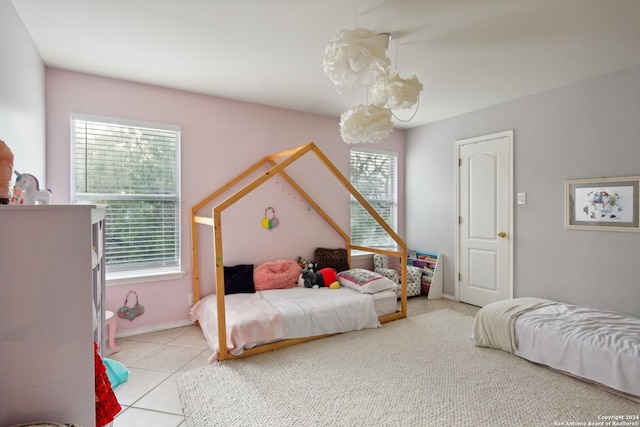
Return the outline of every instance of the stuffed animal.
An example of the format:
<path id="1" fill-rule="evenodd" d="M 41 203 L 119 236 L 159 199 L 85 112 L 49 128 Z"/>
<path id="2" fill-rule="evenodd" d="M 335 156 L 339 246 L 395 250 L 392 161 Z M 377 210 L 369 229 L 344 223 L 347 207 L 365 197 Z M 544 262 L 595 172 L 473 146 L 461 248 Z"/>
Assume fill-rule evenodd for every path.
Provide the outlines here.
<path id="1" fill-rule="evenodd" d="M 41 190 L 37 178 L 30 174 L 22 174 L 14 170 L 16 178 L 12 200 L 12 204 L 27 205 L 34 205 L 39 204 L 44 205 L 49 204 L 51 197 L 51 190 L 47 189 L 45 190 Z"/>
<path id="2" fill-rule="evenodd" d="M 302 270 L 298 280 L 298 287 L 316 288 L 320 288 L 317 282 L 316 274 L 310 270 L 305 269 Z"/>
<path id="3" fill-rule="evenodd" d="M 332 268 L 325 268 L 315 272 L 309 269 L 306 269 L 302 271 L 298 281 L 298 286 L 301 287 L 313 288 L 328 287 L 335 289 L 339 288 L 339 283 L 337 280 L 336 270 Z"/>
<path id="4" fill-rule="evenodd" d="M 306 270 L 310 270 L 314 272 L 317 272 L 318 268 L 318 264 L 317 263 L 312 261 L 308 261 L 300 256 L 299 255 L 296 261 L 301 268 Z"/>
<path id="5" fill-rule="evenodd" d="M 298 256 L 297 261 L 296 261 L 301 268 L 304 269 L 307 267 L 307 263 L 306 259 L 305 259 L 300 256 Z"/>

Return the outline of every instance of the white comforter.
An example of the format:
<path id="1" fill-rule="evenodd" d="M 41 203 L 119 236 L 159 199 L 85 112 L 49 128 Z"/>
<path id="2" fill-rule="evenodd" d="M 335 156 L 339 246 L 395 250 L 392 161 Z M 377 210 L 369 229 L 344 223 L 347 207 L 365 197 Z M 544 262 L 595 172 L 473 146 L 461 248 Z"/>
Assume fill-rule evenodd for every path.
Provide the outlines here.
<path id="1" fill-rule="evenodd" d="M 534 298 L 519 298 L 501 301 L 484 306 L 475 317 L 472 337 L 477 345 L 505 350 L 523 358 L 598 384 L 637 400 L 640 395 L 640 318 L 633 317 L 588 307 L 572 305 Z"/>
<path id="2" fill-rule="evenodd" d="M 593 308 L 566 304 L 555 304 L 522 314 L 515 323 L 516 349 L 513 353 L 530 361 L 546 365 L 581 378 L 587 379 L 633 396 L 640 396 L 640 319 L 611 312 L 599 310 Z"/>
<path id="3" fill-rule="evenodd" d="M 368 294 L 362 294 L 347 288 L 332 289 L 326 288 L 313 289 L 298 287 L 284 290 L 269 290 L 260 292 L 261 296 L 280 312 L 284 320 L 285 338 L 299 338 L 357 330 L 381 327 L 373 303 L 373 297 Z"/>
<path id="4" fill-rule="evenodd" d="M 328 288 L 315 289 L 296 287 L 297 288 L 262 291 L 251 294 L 235 294 L 225 296 L 227 347 L 233 354 L 241 354 L 244 349 L 275 340 L 308 337 L 359 330 L 366 328 L 376 328 L 381 326 L 375 310 L 373 297 L 347 288 L 332 289 Z M 211 295 L 198 302 L 190 311 L 191 319 L 199 321 L 204 335 L 213 353 L 209 361 L 213 362 L 219 359 L 217 324 L 217 307 L 215 295 Z M 274 321 L 277 327 L 270 327 Z"/>

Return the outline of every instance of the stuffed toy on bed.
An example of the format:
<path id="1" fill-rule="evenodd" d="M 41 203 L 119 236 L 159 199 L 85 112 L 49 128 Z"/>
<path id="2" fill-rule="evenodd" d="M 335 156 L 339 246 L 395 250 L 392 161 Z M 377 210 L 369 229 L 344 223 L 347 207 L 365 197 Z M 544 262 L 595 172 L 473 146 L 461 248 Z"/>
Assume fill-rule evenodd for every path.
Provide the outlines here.
<path id="1" fill-rule="evenodd" d="M 330 287 L 331 289 L 335 289 L 339 288 L 339 283 L 337 280 L 337 274 L 335 269 L 331 268 L 325 268 L 315 272 L 310 269 L 303 270 L 298 280 L 298 286 L 303 287 L 311 288 Z"/>

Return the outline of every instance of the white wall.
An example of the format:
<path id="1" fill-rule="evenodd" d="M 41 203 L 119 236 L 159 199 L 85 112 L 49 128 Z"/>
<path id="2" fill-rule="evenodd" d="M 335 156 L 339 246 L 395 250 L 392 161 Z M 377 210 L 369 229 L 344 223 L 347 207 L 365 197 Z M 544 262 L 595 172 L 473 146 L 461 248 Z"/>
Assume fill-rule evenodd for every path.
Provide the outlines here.
<path id="1" fill-rule="evenodd" d="M 23 173 L 30 173 L 38 177 L 42 186 L 46 188 L 45 115 L 45 68 L 40 56 L 10 0 L 0 0 L 0 139 L 6 143 L 14 154 L 14 168 Z"/>
<path id="2" fill-rule="evenodd" d="M 514 192 L 527 192 L 527 205 L 514 205 L 514 297 L 535 296 L 600 307 L 640 316 L 640 287 L 637 279 L 640 275 L 640 233 L 630 233 L 564 230 L 564 183 L 565 179 L 640 175 L 640 66 L 629 69 L 407 131 L 407 237 L 409 247 L 444 253 L 446 261 L 444 292 L 454 296 L 454 270 L 456 221 L 455 181 L 456 171 L 455 140 L 514 129 Z"/>

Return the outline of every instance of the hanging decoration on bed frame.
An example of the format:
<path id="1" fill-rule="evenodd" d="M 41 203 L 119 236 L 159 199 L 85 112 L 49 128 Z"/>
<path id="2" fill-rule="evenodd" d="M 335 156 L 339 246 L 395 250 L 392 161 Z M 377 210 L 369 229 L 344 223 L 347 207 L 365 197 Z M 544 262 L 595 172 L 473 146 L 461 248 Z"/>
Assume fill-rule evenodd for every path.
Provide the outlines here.
<path id="1" fill-rule="evenodd" d="M 265 214 L 264 218 L 262 218 L 261 222 L 261 226 L 269 231 L 276 227 L 279 223 L 279 221 L 275 216 L 275 212 L 274 208 L 268 206 L 265 210 Z M 271 218 L 269 218 L 269 211 L 271 215 Z"/>
<path id="2" fill-rule="evenodd" d="M 219 356 L 220 361 L 227 359 L 252 355 L 320 338 L 327 335 L 283 339 L 247 349 L 240 355 L 231 353 L 227 344 L 227 315 L 225 296 L 224 263 L 222 233 L 223 226 L 222 213 L 250 192 L 272 178 L 278 176 L 283 179 L 344 239 L 347 256 L 350 266 L 350 250 L 359 250 L 374 253 L 380 253 L 399 258 L 402 262 L 401 279 L 400 308 L 393 313 L 380 316 L 378 320 L 383 323 L 403 318 L 407 316 L 407 271 L 406 267 L 407 247 L 404 241 L 382 218 L 320 149 L 313 142 L 309 143 L 280 152 L 266 156 L 193 206 L 191 210 L 192 236 L 192 268 L 193 300 L 194 304 L 201 300 L 200 275 L 202 270 L 199 260 L 207 258 L 200 256 L 199 250 L 197 225 L 213 226 L 213 248 L 215 263 L 215 296 L 217 317 L 216 321 Z M 350 235 L 341 228 L 325 211 L 284 169 L 307 153 L 313 153 L 324 166 L 387 233 L 396 244 L 397 250 L 385 250 L 376 248 L 352 245 Z M 199 212 L 234 187 L 241 186 L 239 190 L 214 206 L 210 216 L 202 216 Z M 239 184 L 248 177 L 259 172 L 265 163 L 271 168 L 245 185 Z M 274 208 L 270 207 L 265 210 L 265 219 L 273 222 L 275 215 Z M 269 209 L 272 215 L 269 219 Z"/>

